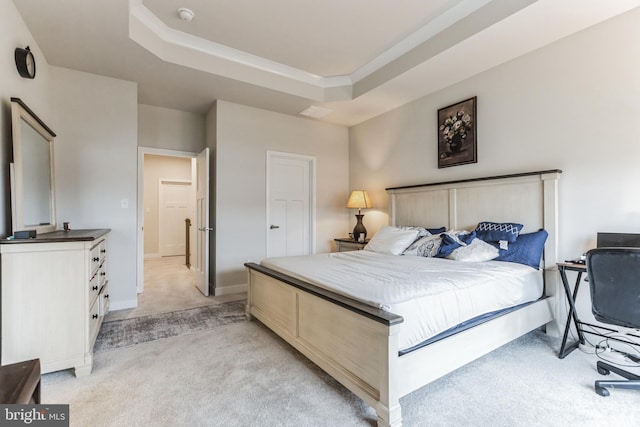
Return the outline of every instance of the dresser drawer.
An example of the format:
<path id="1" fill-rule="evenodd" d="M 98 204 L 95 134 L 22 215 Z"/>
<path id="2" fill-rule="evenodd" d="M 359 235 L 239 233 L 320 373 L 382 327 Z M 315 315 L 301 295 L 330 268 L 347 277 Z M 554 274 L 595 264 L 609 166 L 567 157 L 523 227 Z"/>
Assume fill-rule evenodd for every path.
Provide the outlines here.
<path id="1" fill-rule="evenodd" d="M 99 300 L 96 300 L 94 304 L 91 307 L 89 311 L 89 343 L 90 343 L 89 347 L 92 348 L 100 328 L 101 323 L 102 319 L 100 315 L 100 307 Z"/>
<path id="2" fill-rule="evenodd" d="M 101 291 L 99 297 L 99 313 L 100 317 L 103 317 L 108 313 L 109 309 L 109 293 L 108 282 L 106 282 Z"/>
<path id="3" fill-rule="evenodd" d="M 90 276 L 94 276 L 93 275 L 97 270 L 100 264 L 99 247 L 99 245 L 96 245 L 95 247 L 91 249 L 90 254 L 90 266 L 91 264 L 90 272 Z"/>
<path id="4" fill-rule="evenodd" d="M 94 276 L 93 275 L 103 263 L 105 259 L 106 255 L 106 239 L 104 239 L 90 249 L 90 266 L 91 264 L 90 272 L 90 276 Z"/>
<path id="5" fill-rule="evenodd" d="M 89 299 L 88 297 L 89 306 L 92 306 L 96 300 L 97 296 L 98 297 L 101 284 L 100 283 L 100 277 L 97 271 L 90 280 L 89 283 L 89 290 L 88 288 L 89 294 Z"/>
<path id="6" fill-rule="evenodd" d="M 106 274 L 106 261 L 103 261 L 100 265 L 96 273 L 96 275 L 98 279 L 99 287 L 101 287 L 105 284 L 107 272 Z"/>

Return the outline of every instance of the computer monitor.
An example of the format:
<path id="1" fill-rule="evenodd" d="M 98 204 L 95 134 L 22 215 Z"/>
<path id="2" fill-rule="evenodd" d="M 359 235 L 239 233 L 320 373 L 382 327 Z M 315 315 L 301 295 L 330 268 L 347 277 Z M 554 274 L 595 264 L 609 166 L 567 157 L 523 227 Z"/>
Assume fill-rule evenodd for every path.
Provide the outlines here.
<path id="1" fill-rule="evenodd" d="M 640 234 L 632 233 L 619 233 L 601 232 L 597 232 L 597 248 L 606 247 L 640 247 Z"/>

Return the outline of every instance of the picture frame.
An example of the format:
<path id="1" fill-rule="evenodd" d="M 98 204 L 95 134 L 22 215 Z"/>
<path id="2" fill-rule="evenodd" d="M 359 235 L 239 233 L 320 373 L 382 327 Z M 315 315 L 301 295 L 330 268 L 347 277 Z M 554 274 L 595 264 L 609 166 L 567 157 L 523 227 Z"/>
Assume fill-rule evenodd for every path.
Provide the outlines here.
<path id="1" fill-rule="evenodd" d="M 438 110 L 437 115 L 437 140 L 438 168 L 442 168 L 462 165 L 466 164 L 477 163 L 477 97 L 473 97 L 456 103 Z"/>

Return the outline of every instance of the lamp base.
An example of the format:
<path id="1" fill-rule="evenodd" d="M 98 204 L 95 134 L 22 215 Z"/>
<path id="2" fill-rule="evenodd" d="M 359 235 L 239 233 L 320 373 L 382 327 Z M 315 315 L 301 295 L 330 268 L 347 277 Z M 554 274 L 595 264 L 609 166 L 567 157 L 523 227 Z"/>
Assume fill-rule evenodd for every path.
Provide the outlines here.
<path id="1" fill-rule="evenodd" d="M 353 234 L 354 240 L 359 241 L 363 241 L 366 239 L 367 231 L 365 227 L 362 222 L 362 220 L 364 216 L 363 214 L 356 214 L 357 222 L 353 230 Z"/>

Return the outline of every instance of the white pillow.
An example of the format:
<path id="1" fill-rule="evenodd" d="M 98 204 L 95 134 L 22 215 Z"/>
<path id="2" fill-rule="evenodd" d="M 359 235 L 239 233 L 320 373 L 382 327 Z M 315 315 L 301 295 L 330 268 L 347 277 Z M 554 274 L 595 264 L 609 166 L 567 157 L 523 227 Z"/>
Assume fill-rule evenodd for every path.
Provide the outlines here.
<path id="1" fill-rule="evenodd" d="M 476 238 L 466 246 L 462 246 L 456 249 L 449 255 L 445 258 L 465 262 L 482 262 L 491 260 L 495 258 L 500 254 L 497 248 L 487 243 L 480 239 Z"/>
<path id="2" fill-rule="evenodd" d="M 414 242 L 418 235 L 419 231 L 414 229 L 403 229 L 396 227 L 388 226 L 384 226 L 377 232 L 365 247 L 364 250 L 372 251 L 377 253 L 398 255 L 402 253 L 406 248 Z"/>

